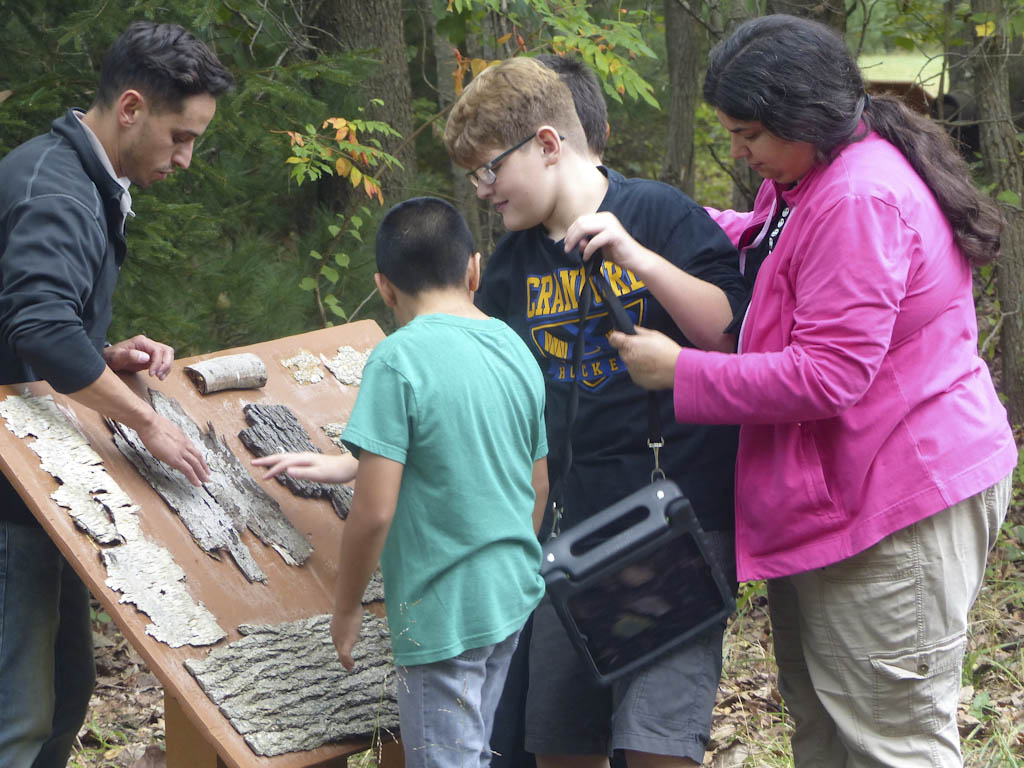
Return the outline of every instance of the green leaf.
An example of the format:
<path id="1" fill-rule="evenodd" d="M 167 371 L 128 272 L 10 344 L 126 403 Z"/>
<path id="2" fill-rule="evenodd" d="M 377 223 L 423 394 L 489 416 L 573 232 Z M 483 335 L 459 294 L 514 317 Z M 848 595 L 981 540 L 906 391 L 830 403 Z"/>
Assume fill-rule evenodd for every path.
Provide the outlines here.
<path id="1" fill-rule="evenodd" d="M 314 290 L 316 286 L 316 283 L 314 279 L 310 277 L 305 277 L 300 281 L 299 286 L 300 290 L 310 292 Z"/>
<path id="2" fill-rule="evenodd" d="M 914 40 L 908 37 L 902 36 L 895 36 L 891 38 L 891 42 L 898 47 L 910 51 L 914 51 L 916 47 Z"/>
<path id="3" fill-rule="evenodd" d="M 1018 193 L 1009 189 L 1007 189 L 1000 192 L 996 195 L 996 199 L 1005 204 L 1018 209 L 1021 209 L 1021 198 Z"/>
<path id="4" fill-rule="evenodd" d="M 337 237 L 341 230 L 340 226 L 334 225 L 328 225 L 328 231 L 332 237 Z"/>
<path id="5" fill-rule="evenodd" d="M 341 268 L 347 268 L 350 263 L 350 256 L 346 253 L 337 253 L 333 256 L 335 261 Z"/>
<path id="6" fill-rule="evenodd" d="M 339 274 L 337 270 L 332 267 L 325 265 L 320 272 L 331 284 L 336 284 L 339 278 Z"/>
<path id="7" fill-rule="evenodd" d="M 312 259 L 318 260 L 322 260 L 323 256 L 319 252 L 315 250 L 310 250 L 309 254 Z"/>

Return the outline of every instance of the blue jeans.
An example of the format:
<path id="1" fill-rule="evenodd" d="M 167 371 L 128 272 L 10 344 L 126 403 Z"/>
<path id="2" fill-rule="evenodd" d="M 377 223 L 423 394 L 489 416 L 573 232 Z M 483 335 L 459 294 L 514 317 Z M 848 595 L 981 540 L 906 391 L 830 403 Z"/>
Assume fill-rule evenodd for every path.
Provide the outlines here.
<path id="1" fill-rule="evenodd" d="M 426 664 L 397 668 L 398 678 L 397 686 L 401 736 L 407 768 L 488 768 L 492 754 L 488 746 L 494 722 L 494 716 L 512 655 L 517 646 L 520 630 L 499 643 L 469 650 L 454 658 Z"/>
<path id="2" fill-rule="evenodd" d="M 5 768 L 63 768 L 67 763 L 74 740 L 86 716 L 95 678 L 88 590 L 39 525 L 0 522 L 0 764 Z"/>

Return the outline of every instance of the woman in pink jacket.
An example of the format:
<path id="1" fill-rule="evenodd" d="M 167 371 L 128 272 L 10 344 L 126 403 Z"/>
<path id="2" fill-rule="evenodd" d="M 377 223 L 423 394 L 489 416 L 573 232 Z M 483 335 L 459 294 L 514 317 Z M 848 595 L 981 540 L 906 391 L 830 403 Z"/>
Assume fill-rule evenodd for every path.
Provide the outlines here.
<path id="1" fill-rule="evenodd" d="M 840 38 L 819 23 L 788 16 L 767 16 L 744 23 L 712 52 L 703 93 L 732 137 L 732 152 L 765 177 L 752 212 L 710 211 L 740 249 L 748 278 L 757 271 L 749 307 L 738 326 L 738 356 L 683 348 L 659 334 L 612 335 L 635 381 L 648 388 L 673 387 L 676 417 L 681 422 L 741 424 L 736 490 L 738 578 L 767 580 L 780 690 L 795 721 L 793 749 L 797 767 L 961 766 L 956 714 L 969 610 L 981 586 L 987 557 L 1006 513 L 1017 449 L 985 363 L 979 356 L 970 267 L 996 258 L 1001 227 L 998 211 L 970 184 L 967 169 L 942 129 L 888 97 L 867 97 L 857 65 Z"/>

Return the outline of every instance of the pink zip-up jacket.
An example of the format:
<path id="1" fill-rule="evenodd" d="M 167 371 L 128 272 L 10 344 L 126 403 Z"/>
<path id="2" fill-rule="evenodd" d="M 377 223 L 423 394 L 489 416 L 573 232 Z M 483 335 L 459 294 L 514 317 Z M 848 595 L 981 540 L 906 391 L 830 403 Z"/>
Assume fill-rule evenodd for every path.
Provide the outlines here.
<path id="1" fill-rule="evenodd" d="M 1006 476 L 1016 465 L 1017 448 L 985 363 L 979 356 L 970 266 L 953 241 L 951 228 L 926 185 L 894 146 L 874 133 L 848 147 L 829 165 L 816 167 L 788 192 L 767 180 L 759 190 L 753 212 L 709 211 L 736 244 L 749 229 L 759 230 L 783 196 L 792 210 L 775 246 L 758 273 L 736 356 L 684 348 L 677 359 L 674 386 L 675 414 L 680 423 L 741 423 L 736 475 L 736 541 L 739 579 L 746 580 L 784 576 L 834 563 L 866 549 L 884 537 L 984 489 Z"/>

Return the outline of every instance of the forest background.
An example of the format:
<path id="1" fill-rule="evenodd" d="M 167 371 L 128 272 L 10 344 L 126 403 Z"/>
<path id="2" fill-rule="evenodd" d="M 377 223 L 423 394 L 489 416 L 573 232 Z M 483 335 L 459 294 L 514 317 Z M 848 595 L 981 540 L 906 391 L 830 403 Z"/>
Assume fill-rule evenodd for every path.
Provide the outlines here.
<path id="1" fill-rule="evenodd" d="M 214 122 L 197 143 L 191 169 L 132 197 L 137 216 L 128 222 L 129 253 L 117 291 L 112 341 L 143 331 L 187 356 L 294 334 L 353 319 L 373 318 L 388 332 L 393 322 L 373 290 L 373 232 L 388 206 L 414 195 L 449 198 L 465 213 L 484 255 L 502 234 L 500 218 L 477 200 L 461 169 L 451 166 L 441 141 L 445 116 L 458 91 L 482 68 L 504 57 L 554 52 L 581 58 L 600 75 L 609 107 L 610 136 L 604 162 L 626 175 L 661 179 L 714 207 L 748 207 L 759 180 L 729 158 L 728 137 L 699 95 L 708 48 L 745 18 L 777 11 L 812 16 L 842 31 L 874 88 L 896 87 L 917 99 L 961 141 L 978 184 L 999 202 L 1007 223 L 1000 262 L 976 273 L 981 352 L 989 363 L 1015 426 L 1024 423 L 1024 159 L 1022 152 L 1024 105 L 1024 0 L 712 0 L 663 0 L 585 3 L 574 0 L 215 0 L 0 0 L 0 155 L 42 131 L 69 106 L 89 107 L 105 48 L 130 21 L 141 18 L 178 22 L 208 42 L 238 81 L 234 91 L 220 100 Z M 1013 508 L 991 569 L 992 593 L 984 601 L 964 676 L 963 730 L 973 766 L 1024 765 L 1023 565 L 1024 559 L 1023 470 L 1018 466 Z M 763 617 L 763 585 L 752 584 L 743 593 L 729 653 L 734 689 L 725 698 L 742 716 L 720 748 L 745 744 L 737 765 L 786 765 L 785 718 L 771 683 L 770 642 Z"/>

